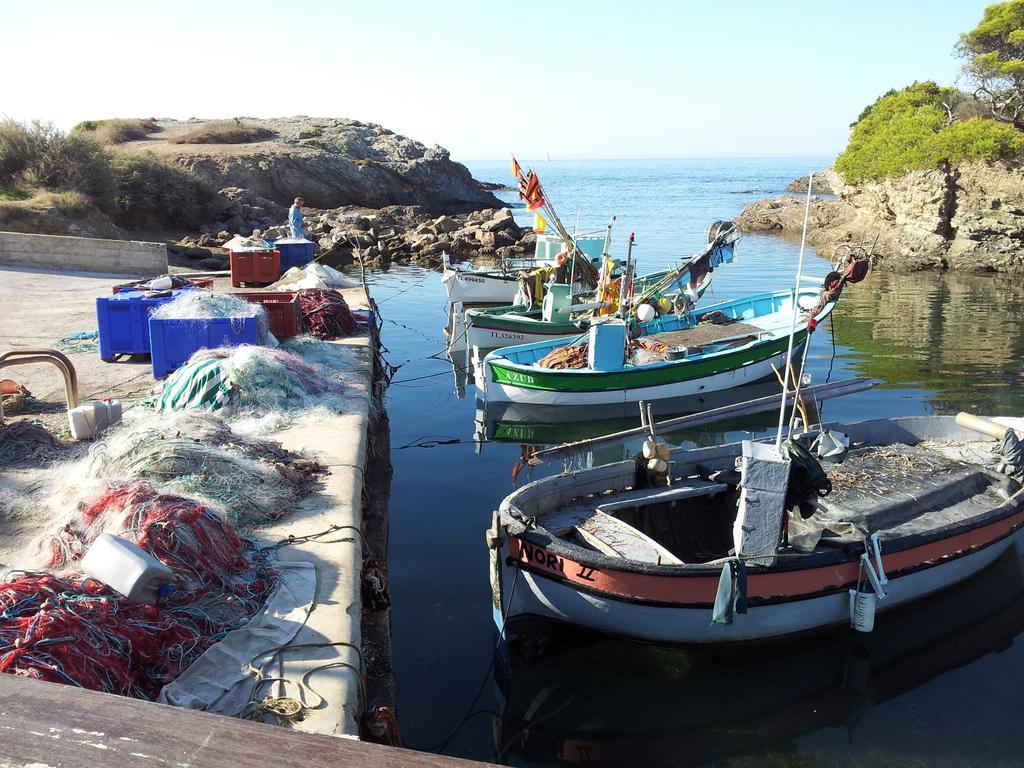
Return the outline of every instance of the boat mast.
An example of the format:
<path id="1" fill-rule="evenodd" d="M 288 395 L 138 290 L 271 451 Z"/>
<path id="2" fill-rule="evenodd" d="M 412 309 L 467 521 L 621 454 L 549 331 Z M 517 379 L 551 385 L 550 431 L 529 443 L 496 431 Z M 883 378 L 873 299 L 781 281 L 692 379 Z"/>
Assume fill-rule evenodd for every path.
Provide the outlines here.
<path id="1" fill-rule="evenodd" d="M 813 179 L 813 172 L 808 178 L 808 186 L 805 205 L 805 211 L 797 270 L 792 299 L 792 310 L 791 325 L 788 342 L 786 358 L 783 365 L 785 372 L 783 380 L 783 389 L 775 447 L 776 451 L 781 453 L 783 428 L 785 421 L 785 413 L 791 366 L 790 361 L 792 357 L 798 308 L 797 303 L 801 279 L 809 217 L 809 212 Z M 809 339 L 804 343 L 809 343 Z"/>

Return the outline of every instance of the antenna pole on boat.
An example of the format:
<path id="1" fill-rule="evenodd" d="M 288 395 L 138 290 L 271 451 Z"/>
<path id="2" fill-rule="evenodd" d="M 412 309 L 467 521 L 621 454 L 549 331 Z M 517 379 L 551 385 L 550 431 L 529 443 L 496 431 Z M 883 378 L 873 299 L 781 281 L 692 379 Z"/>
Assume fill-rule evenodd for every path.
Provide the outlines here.
<path id="1" fill-rule="evenodd" d="M 630 279 L 632 267 L 632 250 L 634 245 L 635 233 L 630 233 L 628 241 L 627 256 L 625 270 L 622 280 L 619 296 L 619 315 L 620 319 L 626 319 L 628 312 L 628 303 L 627 292 L 628 288 L 631 283 Z"/>
<path id="2" fill-rule="evenodd" d="M 796 277 L 792 300 L 792 315 L 787 350 L 783 388 L 775 446 L 776 451 L 781 452 L 783 427 L 784 427 L 786 406 L 794 341 L 798 307 L 798 296 L 801 279 L 809 217 L 813 176 L 813 171 L 808 178 L 808 186 L 805 205 L 805 211 Z"/>
<path id="3" fill-rule="evenodd" d="M 569 288 L 570 286 L 570 298 L 572 297 L 576 262 L 575 253 L 573 253 L 570 263 Z M 574 246 L 577 240 L 579 224 L 579 209 L 577 209 L 576 216 L 576 221 L 572 235 Z"/>

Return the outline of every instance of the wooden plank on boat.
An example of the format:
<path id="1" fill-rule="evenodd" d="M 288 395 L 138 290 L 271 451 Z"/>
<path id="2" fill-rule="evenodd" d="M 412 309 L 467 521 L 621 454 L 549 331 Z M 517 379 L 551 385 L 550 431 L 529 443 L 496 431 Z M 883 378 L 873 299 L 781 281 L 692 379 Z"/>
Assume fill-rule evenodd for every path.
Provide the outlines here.
<path id="1" fill-rule="evenodd" d="M 681 561 L 656 541 L 627 523 L 598 510 L 575 528 L 581 538 L 596 549 L 606 554 L 647 563 L 681 565 Z"/>
<path id="2" fill-rule="evenodd" d="M 709 496 L 727 490 L 729 486 L 725 484 L 693 479 L 687 479 L 684 485 L 675 486 L 670 488 L 633 490 L 617 494 L 608 501 L 597 505 L 596 509 L 601 512 L 610 513 L 619 510 L 646 506 L 700 496 Z"/>
<path id="3" fill-rule="evenodd" d="M 575 504 L 559 508 L 538 517 L 538 523 L 556 536 L 561 536 L 578 527 L 597 512 L 608 514 L 616 509 L 633 508 L 704 495 L 712 495 L 727 489 L 728 485 L 696 479 L 685 479 L 684 484 L 669 488 L 657 488 L 639 489 L 604 495 L 598 495 Z"/>

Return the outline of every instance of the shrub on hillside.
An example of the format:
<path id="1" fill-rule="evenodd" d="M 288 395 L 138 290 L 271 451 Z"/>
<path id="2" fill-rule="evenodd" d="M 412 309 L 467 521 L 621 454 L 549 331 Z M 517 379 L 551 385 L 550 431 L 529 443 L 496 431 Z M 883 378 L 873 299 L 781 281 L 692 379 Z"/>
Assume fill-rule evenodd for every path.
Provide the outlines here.
<path id="1" fill-rule="evenodd" d="M 121 226 L 140 229 L 195 229 L 215 217 L 217 210 L 217 194 L 186 169 L 160 160 L 149 154 L 126 153 L 117 155 L 111 161 L 117 189 L 114 219 Z"/>
<path id="2" fill-rule="evenodd" d="M 117 118 L 102 120 L 89 120 L 81 122 L 72 129 L 72 133 L 80 133 L 88 135 L 106 144 L 117 144 L 142 139 L 150 134 L 161 130 L 153 119 L 124 119 Z"/>
<path id="3" fill-rule="evenodd" d="M 65 190 L 84 194 L 102 207 L 110 204 L 113 195 L 114 183 L 110 168 L 110 156 L 104 146 L 92 138 L 79 134 L 64 134 L 51 125 L 38 122 L 24 124 L 11 120 L 0 121 L 0 185 L 18 185 L 55 191 Z"/>
<path id="4" fill-rule="evenodd" d="M 914 84 L 899 91 L 890 91 L 864 110 L 852 130 L 848 146 L 836 160 L 835 167 L 849 182 L 880 179 L 900 175 L 908 171 L 935 168 L 944 162 L 953 163 L 966 159 L 994 159 L 1024 155 L 1024 134 L 1005 124 L 981 117 L 958 120 L 957 115 L 969 109 L 964 97 L 952 88 L 942 88 L 932 82 Z"/>
<path id="5" fill-rule="evenodd" d="M 180 144 L 233 144 L 246 143 L 264 140 L 277 136 L 274 132 L 266 128 L 236 119 L 231 121 L 222 121 L 200 124 L 185 132 L 169 139 L 169 143 Z"/>

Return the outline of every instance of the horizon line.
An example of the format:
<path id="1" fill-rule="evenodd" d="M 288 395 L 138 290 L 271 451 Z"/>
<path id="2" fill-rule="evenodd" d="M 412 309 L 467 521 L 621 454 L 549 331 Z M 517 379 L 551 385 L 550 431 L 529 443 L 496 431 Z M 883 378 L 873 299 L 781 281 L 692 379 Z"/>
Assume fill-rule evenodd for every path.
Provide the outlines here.
<path id="1" fill-rule="evenodd" d="M 532 157 L 524 155 L 516 155 L 517 159 L 522 161 L 539 162 L 581 162 L 602 161 L 607 162 L 649 160 L 655 161 L 662 160 L 687 160 L 691 159 L 714 160 L 762 160 L 766 159 L 781 160 L 835 159 L 836 154 L 809 154 L 805 155 L 787 154 L 753 154 L 719 155 L 676 155 L 654 156 L 612 157 L 597 156 L 593 157 Z M 460 162 L 508 162 L 512 154 L 508 157 L 477 157 L 458 160 Z"/>

